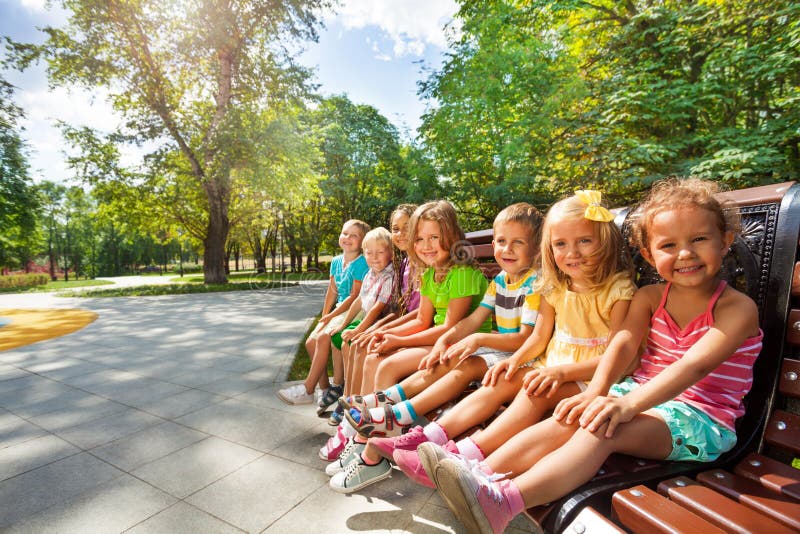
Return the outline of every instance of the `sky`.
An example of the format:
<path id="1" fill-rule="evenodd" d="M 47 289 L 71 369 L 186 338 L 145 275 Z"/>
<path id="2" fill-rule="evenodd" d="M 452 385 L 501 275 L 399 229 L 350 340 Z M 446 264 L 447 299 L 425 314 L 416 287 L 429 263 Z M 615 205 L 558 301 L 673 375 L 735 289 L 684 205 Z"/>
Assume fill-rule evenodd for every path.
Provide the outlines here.
<path id="1" fill-rule="evenodd" d="M 417 81 L 424 77 L 421 67 L 434 68 L 439 66 L 446 50 L 445 26 L 457 10 L 456 0 L 340 0 L 336 12 L 323 14 L 324 25 L 318 43 L 309 43 L 299 58 L 300 63 L 315 69 L 315 80 L 322 95 L 345 94 L 355 103 L 372 105 L 404 132 L 414 135 L 426 107 L 417 95 Z M 74 126 L 89 126 L 107 132 L 113 130 L 120 121 L 106 101 L 106 93 L 100 89 L 89 92 L 76 88 L 49 88 L 44 68 L 40 64 L 24 72 L 4 71 L 2 76 L 16 87 L 14 99 L 26 115 L 21 124 L 29 152 L 30 174 L 36 183 L 44 179 L 71 183 L 72 174 L 64 162 L 66 149 L 56 124 L 60 120 Z M 36 28 L 48 26 L 62 26 L 67 16 L 56 8 L 46 8 L 46 0 L 0 0 L 0 34 L 22 42 L 42 42 L 44 34 Z M 123 163 L 134 165 L 141 154 L 132 151 L 124 155 Z"/>

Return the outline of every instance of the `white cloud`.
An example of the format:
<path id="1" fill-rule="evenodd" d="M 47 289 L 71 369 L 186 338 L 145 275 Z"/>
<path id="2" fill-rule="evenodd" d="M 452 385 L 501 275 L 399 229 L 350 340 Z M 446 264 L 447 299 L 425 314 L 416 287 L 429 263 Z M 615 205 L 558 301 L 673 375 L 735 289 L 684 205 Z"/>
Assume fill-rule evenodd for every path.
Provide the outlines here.
<path id="1" fill-rule="evenodd" d="M 395 58 L 406 55 L 423 56 L 427 44 L 446 49 L 447 43 L 444 31 L 444 27 L 458 10 L 458 4 L 453 0 L 344 0 L 338 11 L 338 18 L 346 29 L 363 28 L 369 26 L 378 26 L 393 43 L 393 51 Z"/>
<path id="2" fill-rule="evenodd" d="M 47 9 L 47 0 L 20 0 L 20 4 L 29 11 L 33 12 L 37 12 L 44 13 Z"/>

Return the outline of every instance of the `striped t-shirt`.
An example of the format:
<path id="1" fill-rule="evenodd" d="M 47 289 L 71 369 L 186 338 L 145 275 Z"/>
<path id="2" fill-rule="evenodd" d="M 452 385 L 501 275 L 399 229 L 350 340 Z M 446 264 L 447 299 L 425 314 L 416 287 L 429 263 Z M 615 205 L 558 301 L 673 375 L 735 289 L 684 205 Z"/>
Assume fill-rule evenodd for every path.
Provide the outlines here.
<path id="1" fill-rule="evenodd" d="M 759 329 L 759 334 L 749 338 L 724 362 L 707 375 L 678 395 L 675 400 L 684 402 L 700 410 L 729 429 L 734 430 L 735 420 L 744 414 L 743 398 L 752 386 L 754 363 L 762 347 L 763 332 Z M 727 285 L 722 280 L 710 301 L 706 311 L 694 319 L 681 330 L 664 307 L 671 284 L 666 284 L 660 305 L 652 316 L 650 329 L 645 350 L 641 357 L 640 367 L 633 373 L 633 379 L 639 383 L 646 383 L 670 365 L 680 359 L 714 324 L 713 307 Z"/>
<path id="2" fill-rule="evenodd" d="M 512 284 L 506 282 L 507 275 L 503 270 L 492 280 L 480 304 L 493 311 L 498 332 L 503 333 L 512 333 L 519 332 L 522 324 L 534 326 L 537 318 L 540 300 L 539 294 L 534 292 L 533 287 L 537 277 L 535 271 L 531 270 L 521 280 Z"/>

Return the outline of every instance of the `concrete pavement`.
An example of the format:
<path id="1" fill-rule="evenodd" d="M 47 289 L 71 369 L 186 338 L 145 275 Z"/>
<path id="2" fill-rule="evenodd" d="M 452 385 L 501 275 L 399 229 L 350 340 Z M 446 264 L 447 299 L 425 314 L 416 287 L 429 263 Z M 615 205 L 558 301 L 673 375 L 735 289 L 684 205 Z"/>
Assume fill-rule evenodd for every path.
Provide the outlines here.
<path id="1" fill-rule="evenodd" d="M 170 296 L 91 299 L 61 298 L 45 293 L 0 295 L 0 307 L 80 307 L 99 313 L 98 320 L 77 333 L 0 353 L 0 529 L 4 532 L 403 532 L 426 533 L 463 531 L 435 491 L 415 485 L 397 470 L 392 478 L 348 496 L 331 491 L 317 451 L 333 431 L 309 406 L 290 407 L 277 400 L 273 392 L 282 386 L 297 345 L 322 299 L 324 284 L 312 283 L 288 289 Z M 512 525 L 530 531 L 531 524 L 518 517 Z"/>

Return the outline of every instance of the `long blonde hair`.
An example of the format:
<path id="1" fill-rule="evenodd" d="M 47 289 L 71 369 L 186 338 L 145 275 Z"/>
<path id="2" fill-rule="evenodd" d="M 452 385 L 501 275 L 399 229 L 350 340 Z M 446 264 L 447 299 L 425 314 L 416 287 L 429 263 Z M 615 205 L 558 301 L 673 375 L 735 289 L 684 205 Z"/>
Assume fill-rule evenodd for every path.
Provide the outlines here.
<path id="1" fill-rule="evenodd" d="M 444 270 L 448 270 L 456 264 L 468 264 L 477 266 L 477 262 L 467 253 L 464 247 L 466 243 L 465 235 L 458 222 L 455 208 L 450 202 L 443 200 L 424 203 L 415 210 L 409 222 L 409 237 L 411 245 L 408 252 L 410 259 L 420 265 L 423 263 L 415 253 L 414 246 L 418 233 L 418 229 L 421 221 L 433 221 L 438 223 L 440 231 L 440 246 L 444 249 L 449 251 L 449 260 Z"/>
<path id="2" fill-rule="evenodd" d="M 613 221 L 605 222 L 589 220 L 601 244 L 592 256 L 593 262 L 592 271 L 585 273 L 590 289 L 594 290 L 612 281 L 616 274 L 621 273 L 633 274 L 632 261 L 620 230 Z M 568 289 L 570 280 L 568 276 L 557 267 L 551 243 L 552 228 L 561 221 L 585 219 L 586 203 L 573 195 L 554 204 L 548 211 L 543 225 L 541 245 L 542 277 L 539 286 L 541 292 L 548 293 L 555 289 Z"/>

